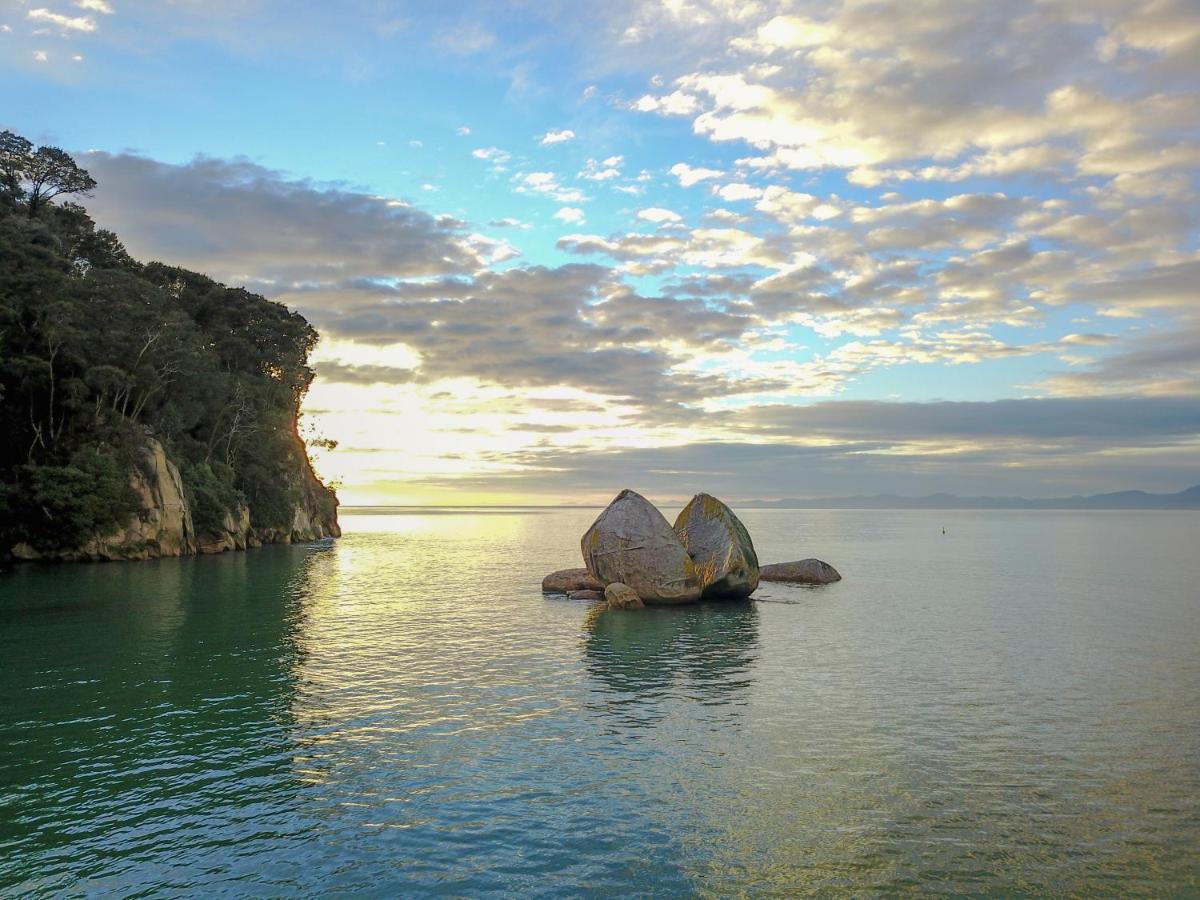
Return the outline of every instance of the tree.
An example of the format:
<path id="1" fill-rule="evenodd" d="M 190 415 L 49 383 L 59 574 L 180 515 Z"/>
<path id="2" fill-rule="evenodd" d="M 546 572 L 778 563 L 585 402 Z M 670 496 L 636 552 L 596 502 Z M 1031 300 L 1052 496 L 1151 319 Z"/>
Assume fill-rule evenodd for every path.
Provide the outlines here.
<path id="1" fill-rule="evenodd" d="M 30 185 L 28 193 L 28 214 L 30 218 L 34 217 L 42 206 L 55 197 L 66 194 L 88 194 L 97 184 L 87 171 L 79 167 L 68 153 L 56 147 L 42 146 L 29 158 L 25 176 Z"/>
<path id="2" fill-rule="evenodd" d="M 307 360 L 318 336 L 304 318 L 279 304 L 240 288 L 230 288 L 200 274 L 154 262 L 144 265 L 131 258 L 115 234 L 98 228 L 81 205 L 51 202 L 57 195 L 89 191 L 96 183 L 61 149 L 38 147 L 10 132 L 0 132 L 0 562 L 8 548 L 24 540 L 43 553 L 71 552 L 96 535 L 111 534 L 137 512 L 141 502 L 130 485 L 131 474 L 144 462 L 148 437 L 156 438 L 180 469 L 198 532 L 221 532 L 225 517 L 247 504 L 254 527 L 266 537 L 290 534 L 298 504 L 332 520 L 336 499 L 313 476 L 295 425 L 300 402 L 314 374 Z M 24 219 L 36 213 L 35 226 Z"/>
<path id="3" fill-rule="evenodd" d="M 6 130 L 0 133 L 0 189 L 9 205 L 14 206 L 23 196 L 22 183 L 33 154 L 33 144 L 22 136 Z"/>

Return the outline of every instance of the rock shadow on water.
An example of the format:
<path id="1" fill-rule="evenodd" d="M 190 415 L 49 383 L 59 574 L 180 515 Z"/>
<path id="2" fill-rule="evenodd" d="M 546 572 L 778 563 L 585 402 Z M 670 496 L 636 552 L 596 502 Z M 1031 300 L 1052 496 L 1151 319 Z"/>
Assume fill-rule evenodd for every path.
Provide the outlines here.
<path id="1" fill-rule="evenodd" d="M 705 705 L 721 705 L 739 702 L 752 680 L 751 671 L 759 653 L 758 610 L 748 600 L 667 607 L 648 607 L 633 613 L 599 606 L 592 609 L 586 625 L 585 658 L 587 669 L 611 704 L 648 704 L 671 698 L 695 701 Z"/>

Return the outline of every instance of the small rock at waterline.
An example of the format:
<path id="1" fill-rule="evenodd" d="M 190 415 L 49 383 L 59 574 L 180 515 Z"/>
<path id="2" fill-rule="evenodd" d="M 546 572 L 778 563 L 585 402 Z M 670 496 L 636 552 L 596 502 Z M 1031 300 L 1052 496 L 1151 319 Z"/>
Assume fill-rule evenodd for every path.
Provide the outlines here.
<path id="1" fill-rule="evenodd" d="M 841 576 L 835 568 L 819 559 L 811 558 L 803 560 L 765 565 L 760 567 L 759 575 L 760 581 L 821 585 L 841 581 Z"/>
<path id="2" fill-rule="evenodd" d="M 614 582 L 606 587 L 604 594 L 610 609 L 635 609 L 642 608 L 644 604 L 640 597 L 631 587 L 619 582 Z"/>
<path id="3" fill-rule="evenodd" d="M 546 576 L 542 583 L 542 591 L 548 593 L 566 593 L 583 590 L 604 591 L 604 585 L 590 575 L 586 568 L 574 568 L 556 571 Z"/>
<path id="4" fill-rule="evenodd" d="M 606 599 L 603 591 L 588 589 L 569 591 L 567 595 L 570 600 L 585 601 L 601 601 Z"/>

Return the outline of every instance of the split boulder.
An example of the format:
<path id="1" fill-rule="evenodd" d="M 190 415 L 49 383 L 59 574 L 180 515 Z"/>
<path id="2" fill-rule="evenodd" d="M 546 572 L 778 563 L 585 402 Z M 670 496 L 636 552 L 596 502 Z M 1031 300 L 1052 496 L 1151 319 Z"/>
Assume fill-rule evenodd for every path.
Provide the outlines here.
<path id="1" fill-rule="evenodd" d="M 747 598 L 757 588 L 760 576 L 757 557 L 748 531 L 728 506 L 708 493 L 698 493 L 685 507 L 676 519 L 674 530 L 691 558 L 705 599 Z"/>
<path id="2" fill-rule="evenodd" d="M 619 582 L 629 587 L 646 603 L 669 604 L 695 601 L 700 598 L 701 588 L 691 559 L 669 523 L 656 508 L 636 492 L 626 489 L 619 493 L 582 537 L 581 548 L 588 571 L 606 586 Z"/>

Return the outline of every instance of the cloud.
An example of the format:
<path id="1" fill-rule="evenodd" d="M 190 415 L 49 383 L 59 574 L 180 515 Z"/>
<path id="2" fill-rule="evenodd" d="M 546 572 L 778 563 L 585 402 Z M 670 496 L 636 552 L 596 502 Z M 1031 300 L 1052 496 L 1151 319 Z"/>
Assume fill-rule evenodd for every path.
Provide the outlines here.
<path id="1" fill-rule="evenodd" d="M 723 177 L 725 173 L 720 170 L 697 167 L 692 167 L 684 163 L 677 163 L 668 171 L 677 178 L 681 186 L 690 187 L 705 180 Z"/>
<path id="2" fill-rule="evenodd" d="M 477 274 L 474 278 L 393 287 L 385 285 L 365 286 L 362 299 L 343 302 L 341 311 L 322 298 L 297 294 L 283 297 L 309 315 L 323 332 L 338 339 L 375 344 L 404 343 L 421 359 L 411 380 L 427 383 L 462 377 L 511 388 L 570 386 L 601 397 L 619 398 L 647 412 L 652 419 L 675 414 L 687 400 L 782 388 L 783 384 L 760 378 L 693 372 L 678 369 L 689 357 L 681 354 L 683 346 L 712 347 L 716 341 L 736 340 L 752 322 L 749 318 L 708 308 L 703 302 L 644 297 L 618 287 L 611 272 L 603 266 L 575 264 L 554 269 L 536 266 Z M 353 379 L 386 377 L 386 373 L 371 371 Z"/>
<path id="3" fill-rule="evenodd" d="M 1053 374 L 1040 383 L 1039 387 L 1057 394 L 1084 397 L 1106 394 L 1156 396 L 1181 395 L 1191 397 L 1200 397 L 1200 325 L 1194 322 L 1185 328 L 1140 335 L 1120 345 L 1120 349 L 1090 361 L 1079 368 Z M 1111 346 L 1117 342 L 1109 340 L 1095 346 Z"/>
<path id="4" fill-rule="evenodd" d="M 472 151 L 472 156 L 477 159 L 491 161 L 498 164 L 502 164 L 506 162 L 510 159 L 510 155 L 506 152 L 496 147 L 492 147 L 478 148 Z"/>
<path id="5" fill-rule="evenodd" d="M 1194 309 L 1200 300 L 1200 258 L 1170 264 L 1140 268 L 1109 279 L 1074 283 L 1070 297 L 1085 297 L 1100 306 L 1102 313 L 1120 315 L 1147 309 L 1180 307 Z"/>
<path id="6" fill-rule="evenodd" d="M 607 181 L 620 177 L 621 173 L 620 168 L 624 161 L 623 157 L 619 155 L 613 155 L 602 160 L 588 159 L 585 165 L 585 169 L 580 173 L 580 177 L 594 181 Z"/>
<path id="7" fill-rule="evenodd" d="M 820 220 L 830 219 L 842 214 L 842 206 L 835 200 L 823 200 L 811 194 L 793 191 L 778 185 L 769 185 L 762 190 L 755 205 L 756 209 L 785 222 L 792 222 L 810 217 Z"/>
<path id="8" fill-rule="evenodd" d="M 730 183 L 715 189 L 715 193 L 723 200 L 734 202 L 761 198 L 765 189 L 745 183 Z"/>
<path id="9" fill-rule="evenodd" d="M 565 187 L 559 183 L 556 173 L 545 171 L 528 172 L 516 175 L 517 193 L 530 193 L 543 195 L 562 203 L 572 203 L 584 201 L 588 199 L 579 189 Z"/>
<path id="10" fill-rule="evenodd" d="M 1105 400 L 1014 400 L 991 403 L 874 403 L 836 402 L 761 411 L 755 419 L 774 434 L 773 440 L 706 440 L 648 447 L 594 450 L 585 446 L 531 449 L 516 454 L 519 469 L 505 473 L 486 473 L 455 482 L 460 488 L 546 493 L 552 496 L 605 499 L 620 487 L 631 486 L 656 498 L 686 498 L 698 490 L 711 491 L 731 501 L 754 498 L 845 496 L 895 492 L 914 495 L 945 491 L 966 495 L 1017 495 L 1047 497 L 1093 492 L 1096 485 L 1135 485 L 1148 490 L 1173 491 L 1200 481 L 1196 452 L 1200 447 L 1200 403 L 1194 397 L 1128 398 Z"/>
<path id="11" fill-rule="evenodd" d="M 365 348 L 400 342 L 414 354 L 411 365 L 350 356 L 320 363 L 320 380 L 350 391 L 388 384 L 395 395 L 486 387 L 488 404 L 525 402 L 533 393 L 569 392 L 597 418 L 573 436 L 561 419 L 517 409 L 505 422 L 459 419 L 442 426 L 525 434 L 511 459 L 477 457 L 494 485 L 557 485 L 601 487 L 628 465 L 703 469 L 716 483 L 770 486 L 770 466 L 796 469 L 795 493 L 837 492 L 836 484 L 920 485 L 979 492 L 970 479 L 1022 493 L 1022 478 L 1057 494 L 1056 477 L 1094 489 L 1099 478 L 1141 483 L 1185 472 L 1184 449 L 1196 447 L 1190 408 L 1169 402 L 1200 393 L 1197 317 L 1200 13 L 1187 0 L 1108 0 L 827 3 L 620 0 L 581 8 L 521 6 L 530 49 L 551 38 L 577 56 L 594 89 L 566 100 L 588 114 L 591 158 L 573 168 L 541 171 L 495 146 L 476 147 L 477 173 L 516 204 L 479 227 L 346 186 L 310 183 L 235 160 L 167 166 L 127 155 L 109 171 L 85 161 L 102 184 L 89 206 L 141 256 L 180 261 L 299 307 L 329 337 Z M 441 12 L 426 33 L 444 51 L 484 52 L 525 95 L 550 104 L 552 91 L 487 8 L 475 30 L 460 9 Z M 915 390 L 954 396 L 1051 395 L 1003 404 L 826 404 L 853 383 L 856 396 Z M 539 222 L 548 229 L 574 264 L 534 266 L 516 261 L 521 231 L 505 231 L 513 244 L 480 235 Z M 229 14 L 205 25 L 198 3 L 139 13 L 169 36 L 232 33 Z M 586 233 L 584 189 L 616 202 L 609 211 L 637 218 L 619 232 Z M 111 21 L 96 7 L 57 6 L 89 15 L 115 35 L 138 7 L 128 0 Z M 264 10 L 253 3 L 238 21 L 241 31 L 263 34 Z M 440 184 L 453 205 L 452 180 L 432 171 L 411 174 L 412 185 Z M 1183 431 L 1135 415 L 1137 396 L 1157 404 L 1146 408 Z M 699 185 L 699 206 L 682 207 L 672 192 Z M 63 61 L 49 37 L 19 54 L 24 67 L 39 44 Z M 558 128 L 537 138 L 550 147 L 570 131 Z M 47 20 L 26 23 L 45 32 L 63 29 Z M 647 115 L 673 118 L 647 130 Z M 689 487 L 663 475 L 661 489 Z"/>
<path id="12" fill-rule="evenodd" d="M 780 267 L 788 260 L 787 252 L 770 239 L 736 228 L 698 228 L 665 234 L 650 235 L 631 233 L 604 238 L 596 235 L 571 234 L 558 239 L 557 246 L 567 252 L 579 254 L 601 253 L 622 261 L 659 262 L 668 269 L 681 264 L 713 269 L 752 266 Z M 654 216 L 677 215 L 666 209 L 652 208 L 646 211 Z"/>
<path id="13" fill-rule="evenodd" d="M 652 222 L 657 224 L 682 222 L 682 218 L 679 214 L 667 209 L 659 207 L 652 207 L 648 208 L 637 210 L 637 218 L 641 220 Z"/>
<path id="14" fill-rule="evenodd" d="M 136 256 L 186 265 L 233 283 L 268 282 L 284 285 L 344 279 L 351 274 L 360 277 L 410 277 L 469 272 L 482 266 L 478 252 L 471 247 L 460 223 L 431 215 L 401 201 L 294 179 L 249 162 L 199 158 L 182 165 L 170 165 L 135 155 L 92 152 L 80 160 L 101 185 L 86 203 L 96 220 L 118 232 Z"/>
<path id="15" fill-rule="evenodd" d="M 121 233 L 136 256 L 195 267 L 227 282 L 247 285 L 301 310 L 329 340 L 352 341 L 363 347 L 402 344 L 412 352 L 413 363 L 395 367 L 363 358 L 322 361 L 321 378 L 342 384 L 426 384 L 459 377 L 512 388 L 570 386 L 602 396 L 621 398 L 656 415 L 674 415 L 689 400 L 781 388 L 783 384 L 753 374 L 689 372 L 687 346 L 709 348 L 743 335 L 753 319 L 709 306 L 706 301 L 641 296 L 623 287 L 609 267 L 582 264 L 490 271 L 486 263 L 506 258 L 505 244 L 470 233 L 462 222 L 431 215 L 403 202 L 296 180 L 248 162 L 201 159 L 175 166 L 132 155 L 95 152 L 82 160 L 102 185 L 87 205 L 99 222 Z"/>
<path id="16" fill-rule="evenodd" d="M 323 361 L 316 364 L 316 377 L 342 384 L 365 385 L 395 385 L 412 383 L 417 372 L 416 368 L 408 368 L 367 364 L 359 365 L 330 361 Z"/>
<path id="17" fill-rule="evenodd" d="M 551 130 L 545 133 L 541 138 L 539 142 L 541 146 L 549 146 L 569 141 L 574 139 L 576 135 L 572 130 L 565 129 L 559 130 Z"/>
<path id="18" fill-rule="evenodd" d="M 887 441 L 892 444 L 949 439 L 1008 438 L 1035 441 L 1046 439 L 1068 439 L 1074 442 L 1106 442 L 1113 438 L 1132 446 L 1151 445 L 1161 441 L 1191 440 L 1200 434 L 1200 397 L 1163 397 L 1141 404 L 1128 396 L 1111 398 L 1084 398 L 1010 399 L 990 401 L 913 403 L 876 401 L 836 401 L 803 406 L 769 406 L 756 408 L 750 416 L 755 430 L 782 435 L 813 434 L 845 440 Z"/>
<path id="19" fill-rule="evenodd" d="M 97 27 L 95 20 L 87 16 L 73 17 L 53 12 L 45 8 L 36 8 L 31 10 L 25 15 L 29 21 L 44 23 L 55 26 L 64 32 L 73 31 L 87 33 L 94 32 Z"/>
<path id="20" fill-rule="evenodd" d="M 900 0 L 886 0 L 868 7 L 849 2 L 831 4 L 816 18 L 772 14 L 770 2 L 745 8 L 742 19 L 712 7 L 707 31 L 723 34 L 732 50 L 724 64 L 679 74 L 665 90 L 640 96 L 631 107 L 642 112 L 691 118 L 694 132 L 718 142 L 737 141 L 760 151 L 759 164 L 784 169 L 846 168 L 859 183 L 873 184 L 890 177 L 956 180 L 974 175 L 1003 174 L 1075 163 L 1080 174 L 1112 174 L 1196 165 L 1194 143 L 1182 137 L 1164 141 L 1183 121 L 1162 111 L 1192 105 L 1182 94 L 1156 90 L 1154 66 L 1161 60 L 1183 60 L 1182 49 L 1200 46 L 1194 35 L 1200 15 L 1178 3 L 1046 4 L 1022 0 L 1000 7 L 979 0 L 919 7 Z M 681 40 L 683 24 L 659 19 L 659 41 Z M 1142 56 L 1118 54 L 1122 46 L 1136 47 Z M 1128 90 L 1106 92 L 1098 85 L 1126 85 Z M 1150 11 L 1153 7 L 1171 8 L 1171 15 Z M 1167 41 L 1164 20 L 1176 30 Z M 915 169 L 895 165 L 921 161 Z"/>

